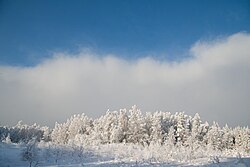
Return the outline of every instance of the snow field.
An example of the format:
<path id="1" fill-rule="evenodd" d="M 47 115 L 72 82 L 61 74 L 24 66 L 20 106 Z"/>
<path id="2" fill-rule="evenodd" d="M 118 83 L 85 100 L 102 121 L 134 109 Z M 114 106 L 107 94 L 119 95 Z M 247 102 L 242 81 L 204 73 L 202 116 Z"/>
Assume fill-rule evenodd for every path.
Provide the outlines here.
<path id="1" fill-rule="evenodd" d="M 55 145 L 52 143 L 42 143 L 37 144 L 36 148 L 38 153 L 31 166 L 52 166 L 50 167 L 63 166 L 67 167 L 74 166 L 167 166 L 165 167 L 174 166 L 208 166 L 221 167 L 226 166 L 237 167 L 239 166 L 246 167 L 250 165 L 250 156 L 240 157 L 237 155 L 233 157 L 229 156 L 229 152 L 224 153 L 222 152 L 209 152 L 204 151 L 202 155 L 197 154 L 191 155 L 186 152 L 184 148 L 177 149 L 175 151 L 168 152 L 166 147 L 158 145 L 154 145 L 146 147 L 133 144 L 110 144 L 94 146 L 87 146 L 83 148 L 81 147 L 70 145 L 66 146 Z M 8 167 L 13 166 L 20 167 L 29 166 L 29 162 L 21 158 L 22 152 L 27 147 L 23 144 L 11 144 L 1 143 L 0 167 Z M 199 154 L 203 151 L 199 150 Z M 194 155 L 200 155 L 197 157 Z"/>

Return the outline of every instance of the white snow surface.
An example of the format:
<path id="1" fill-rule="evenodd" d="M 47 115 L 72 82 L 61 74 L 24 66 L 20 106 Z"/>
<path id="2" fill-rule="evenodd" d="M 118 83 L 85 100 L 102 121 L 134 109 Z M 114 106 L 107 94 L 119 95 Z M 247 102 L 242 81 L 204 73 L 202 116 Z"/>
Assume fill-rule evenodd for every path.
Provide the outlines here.
<path id="1" fill-rule="evenodd" d="M 169 152 L 164 146 L 158 145 L 144 146 L 133 144 L 110 144 L 90 146 L 64 145 L 59 146 L 52 143 L 46 143 L 40 142 L 36 147 L 37 153 L 31 165 L 31 166 L 60 167 L 97 166 L 109 167 L 124 166 L 164 166 L 169 167 L 174 166 L 193 167 L 191 166 L 225 167 L 250 167 L 250 155 L 242 155 L 240 156 L 236 153 L 230 152 L 227 154 L 220 152 L 211 152 L 210 155 L 204 149 L 204 155 L 201 150 L 197 150 L 197 152 L 189 152 L 179 149 L 174 152 L 173 151 Z M 17 144 L 0 142 L 0 167 L 25 167 L 30 165 L 29 162 L 24 160 L 21 155 L 26 146 L 25 144 Z"/>

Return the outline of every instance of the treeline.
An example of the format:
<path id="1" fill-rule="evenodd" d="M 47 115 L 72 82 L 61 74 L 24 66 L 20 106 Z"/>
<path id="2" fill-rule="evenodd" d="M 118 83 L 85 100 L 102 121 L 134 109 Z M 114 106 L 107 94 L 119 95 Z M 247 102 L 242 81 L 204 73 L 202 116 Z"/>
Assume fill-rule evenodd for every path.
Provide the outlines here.
<path id="1" fill-rule="evenodd" d="M 16 125 L 12 127 L 8 127 L 4 126 L 0 127 L 0 137 L 1 141 L 4 141 L 9 140 L 9 141 L 14 143 L 18 143 L 22 142 L 27 143 L 31 140 L 34 139 L 37 141 L 41 141 L 42 140 L 46 141 L 46 142 L 51 140 L 50 138 L 51 130 L 46 126 L 42 127 L 36 124 L 30 125 L 32 126 L 22 123 L 24 122 L 20 121 Z"/>
<path id="2" fill-rule="evenodd" d="M 37 125 L 30 126 L 19 124 L 13 128 L 0 127 L 0 134 L 3 140 L 9 135 L 12 142 L 27 141 L 34 137 L 38 140 L 50 141 L 57 144 L 67 144 L 90 145 L 114 143 L 131 143 L 145 145 L 156 144 L 174 146 L 200 147 L 209 148 L 215 150 L 231 150 L 236 149 L 249 153 L 250 151 L 250 131 L 248 127 L 241 127 L 231 128 L 227 126 L 221 128 L 216 122 L 210 125 L 206 122 L 202 122 L 199 115 L 195 114 L 193 117 L 186 115 L 182 112 L 172 114 L 169 112 L 158 112 L 142 114 L 142 112 L 134 105 L 131 110 L 122 109 L 119 111 L 108 112 L 99 118 L 94 120 L 88 117 L 84 114 L 80 115 L 74 115 L 65 122 L 60 124 L 56 123 L 54 128 L 50 130 L 46 127 L 41 127 Z"/>

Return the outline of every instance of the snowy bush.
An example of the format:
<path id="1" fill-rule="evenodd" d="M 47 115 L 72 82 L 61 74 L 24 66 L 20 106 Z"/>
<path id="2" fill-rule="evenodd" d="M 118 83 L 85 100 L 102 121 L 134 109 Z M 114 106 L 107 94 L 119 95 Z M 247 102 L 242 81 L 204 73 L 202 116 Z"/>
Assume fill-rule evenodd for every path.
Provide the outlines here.
<path id="1" fill-rule="evenodd" d="M 25 148 L 24 148 L 21 156 L 24 161 L 28 161 L 29 163 L 29 167 L 36 166 L 37 166 L 39 161 L 38 158 L 38 152 L 37 143 L 35 138 L 34 138 L 27 143 Z"/>

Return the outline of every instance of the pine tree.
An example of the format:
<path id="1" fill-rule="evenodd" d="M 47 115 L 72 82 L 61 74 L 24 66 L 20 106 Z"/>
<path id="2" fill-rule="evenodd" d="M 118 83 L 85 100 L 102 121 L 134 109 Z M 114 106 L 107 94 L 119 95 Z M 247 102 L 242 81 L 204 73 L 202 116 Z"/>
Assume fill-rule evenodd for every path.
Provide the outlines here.
<path id="1" fill-rule="evenodd" d="M 200 128 L 201 122 L 200 117 L 198 113 L 196 113 L 192 120 L 192 126 L 191 124 L 192 132 L 192 136 L 193 136 L 198 139 L 199 139 L 200 132 Z"/>
<path id="2" fill-rule="evenodd" d="M 219 126 L 218 123 L 214 122 L 213 122 L 213 124 L 210 128 L 207 134 L 206 135 L 205 139 L 208 146 L 213 149 L 216 150 L 223 150 L 223 132 Z"/>
<path id="3" fill-rule="evenodd" d="M 189 130 L 187 128 L 187 122 L 186 120 L 187 116 L 183 114 L 185 113 L 181 112 L 180 113 L 176 113 L 177 124 L 176 125 L 176 138 L 178 142 L 182 142 L 183 143 L 185 142 L 188 136 L 188 134 L 187 134 Z"/>
<path id="4" fill-rule="evenodd" d="M 229 149 L 233 149 L 234 147 L 235 142 L 235 138 L 232 132 L 233 132 L 231 128 L 227 127 L 229 126 L 227 125 L 222 129 L 223 131 L 223 139 L 222 137 L 223 143 L 223 148 Z"/>

